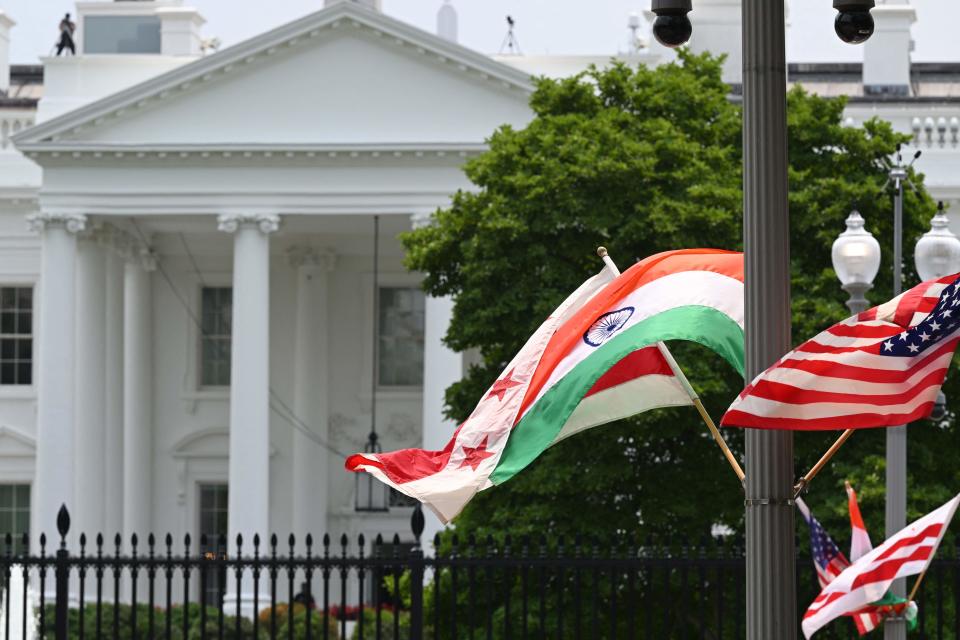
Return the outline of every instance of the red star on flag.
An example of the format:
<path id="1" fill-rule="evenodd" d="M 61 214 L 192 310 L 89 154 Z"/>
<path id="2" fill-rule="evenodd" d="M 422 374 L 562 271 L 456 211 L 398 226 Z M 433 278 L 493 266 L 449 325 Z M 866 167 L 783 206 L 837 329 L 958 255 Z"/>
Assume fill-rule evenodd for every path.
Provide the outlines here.
<path id="1" fill-rule="evenodd" d="M 517 386 L 520 386 L 522 383 L 516 380 L 512 379 L 513 369 L 511 369 L 503 379 L 496 381 L 487 397 L 488 398 L 495 396 L 497 397 L 499 401 L 502 401 L 505 393 L 510 389 Z"/>
<path id="2" fill-rule="evenodd" d="M 487 435 L 478 446 L 474 447 L 463 446 L 463 450 L 466 458 L 460 463 L 459 469 L 468 466 L 475 472 L 482 461 L 494 455 L 494 453 L 486 449 L 488 437 Z"/>

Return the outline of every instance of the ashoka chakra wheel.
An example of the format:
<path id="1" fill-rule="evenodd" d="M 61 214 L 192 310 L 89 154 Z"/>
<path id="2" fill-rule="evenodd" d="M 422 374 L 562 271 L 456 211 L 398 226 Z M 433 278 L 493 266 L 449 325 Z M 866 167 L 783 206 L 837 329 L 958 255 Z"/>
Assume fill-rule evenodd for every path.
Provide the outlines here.
<path id="1" fill-rule="evenodd" d="M 598 347 L 620 330 L 634 313 L 634 307 L 625 307 L 620 309 L 605 313 L 598 318 L 583 335 L 583 339 L 585 343 L 593 347 Z"/>

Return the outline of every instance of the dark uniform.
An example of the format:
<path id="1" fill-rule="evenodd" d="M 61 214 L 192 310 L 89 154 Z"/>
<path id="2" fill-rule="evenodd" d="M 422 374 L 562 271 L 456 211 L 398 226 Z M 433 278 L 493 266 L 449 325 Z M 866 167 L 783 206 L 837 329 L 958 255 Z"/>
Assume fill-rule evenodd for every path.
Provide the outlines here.
<path id="1" fill-rule="evenodd" d="M 70 15 L 69 13 L 59 22 L 60 37 L 57 46 L 56 56 L 60 56 L 66 48 L 72 55 L 76 55 L 76 50 L 73 36 L 76 26 L 74 22 L 70 20 Z"/>

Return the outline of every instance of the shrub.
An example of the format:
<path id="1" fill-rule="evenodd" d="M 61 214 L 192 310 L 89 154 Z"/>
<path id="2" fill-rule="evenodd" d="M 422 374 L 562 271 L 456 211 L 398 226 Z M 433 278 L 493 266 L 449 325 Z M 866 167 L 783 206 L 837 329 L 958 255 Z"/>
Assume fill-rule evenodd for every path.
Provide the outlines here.
<path id="1" fill-rule="evenodd" d="M 296 604 L 294 608 L 292 639 L 297 640 L 304 640 L 307 636 L 306 632 L 308 619 L 311 626 L 311 638 L 318 639 L 323 639 L 323 625 L 325 620 L 328 630 L 328 640 L 339 640 L 337 619 L 332 616 L 325 619 L 322 611 L 308 610 Z M 285 614 L 281 620 L 278 616 L 277 627 L 277 638 L 290 638 L 289 617 Z"/>
<path id="2" fill-rule="evenodd" d="M 380 618 L 382 637 L 394 639 L 393 630 L 395 622 L 395 613 L 391 608 L 381 607 L 380 612 Z M 362 621 L 365 638 L 376 638 L 376 627 L 377 613 L 375 608 L 364 608 L 362 614 Z M 410 617 L 408 612 L 402 611 L 399 614 L 399 640 L 410 640 Z M 350 640 L 359 640 L 359 624 L 354 629 Z"/>

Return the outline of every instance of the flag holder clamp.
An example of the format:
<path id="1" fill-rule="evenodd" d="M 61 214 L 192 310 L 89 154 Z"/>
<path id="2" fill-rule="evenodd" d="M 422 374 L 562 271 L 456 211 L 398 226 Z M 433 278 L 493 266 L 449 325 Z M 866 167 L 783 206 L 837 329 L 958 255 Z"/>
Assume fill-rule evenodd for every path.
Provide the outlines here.
<path id="1" fill-rule="evenodd" d="M 746 507 L 757 506 L 786 506 L 791 507 L 795 506 L 796 502 L 794 498 L 776 499 L 778 498 L 748 498 L 744 500 L 744 504 Z"/>
<path id="2" fill-rule="evenodd" d="M 810 483 L 813 479 L 826 465 L 843 445 L 854 433 L 854 429 L 846 429 L 816 463 L 797 483 L 794 487 L 794 499 L 805 493 Z"/>
<path id="3" fill-rule="evenodd" d="M 663 341 L 657 341 L 656 346 L 673 373 L 678 380 L 697 410 L 740 482 L 741 486 L 745 486 L 745 474 L 738 460 L 731 450 L 704 406 L 697 393 Z M 597 254 L 602 260 L 607 268 L 615 277 L 619 277 L 621 272 L 610 257 L 606 248 L 600 245 L 597 249 Z"/>

